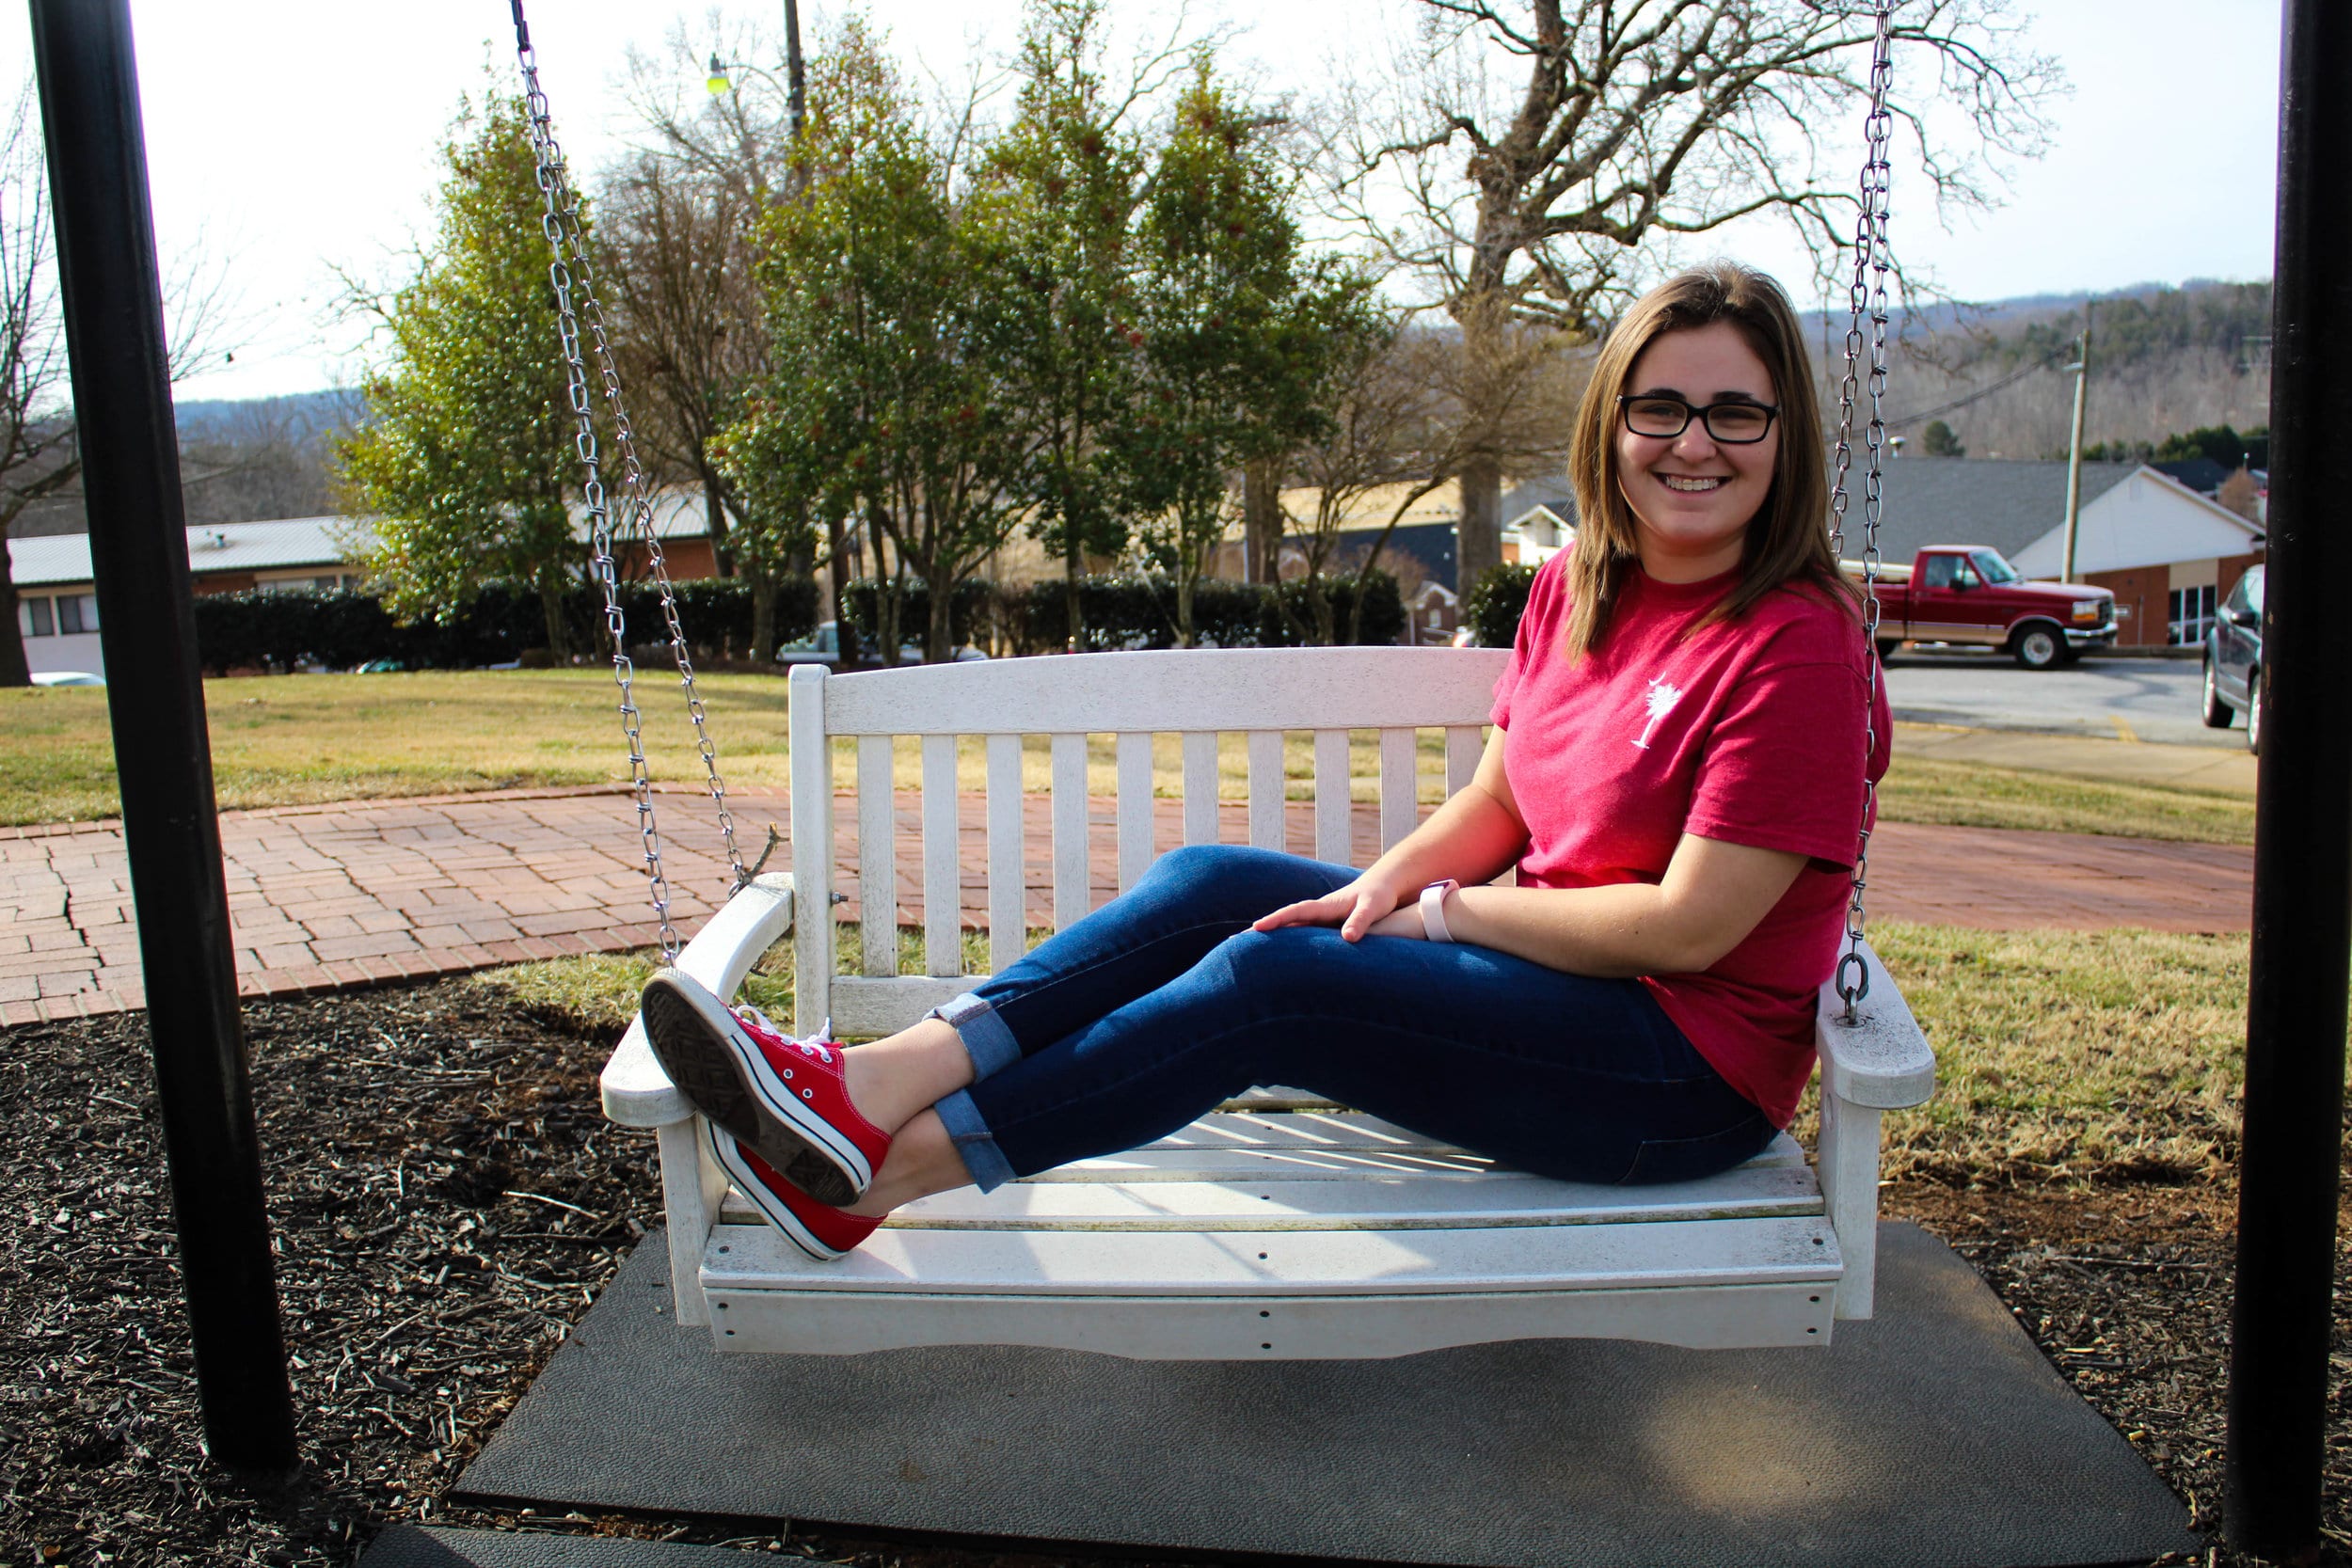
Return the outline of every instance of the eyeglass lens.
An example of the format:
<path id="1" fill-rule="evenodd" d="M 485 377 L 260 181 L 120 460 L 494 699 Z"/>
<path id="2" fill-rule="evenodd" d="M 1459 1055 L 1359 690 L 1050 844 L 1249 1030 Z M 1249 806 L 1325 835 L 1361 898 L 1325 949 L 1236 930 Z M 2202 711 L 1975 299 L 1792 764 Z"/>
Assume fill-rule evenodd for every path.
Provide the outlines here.
<path id="1" fill-rule="evenodd" d="M 1662 437 L 1679 436 L 1694 415 L 1700 418 L 1710 439 L 1729 444 L 1748 444 L 1764 438 L 1774 413 L 1768 405 L 1737 402 L 1715 403 L 1699 409 L 1676 397 L 1629 397 L 1623 404 L 1626 426 L 1637 435 Z"/>

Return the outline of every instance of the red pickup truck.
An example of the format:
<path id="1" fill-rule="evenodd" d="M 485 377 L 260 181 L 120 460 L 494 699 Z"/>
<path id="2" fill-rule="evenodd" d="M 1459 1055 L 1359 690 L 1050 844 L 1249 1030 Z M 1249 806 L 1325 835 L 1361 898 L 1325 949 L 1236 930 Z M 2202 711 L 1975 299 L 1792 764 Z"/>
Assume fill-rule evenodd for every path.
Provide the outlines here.
<path id="1" fill-rule="evenodd" d="M 2041 671 L 2070 662 L 2086 648 L 2108 645 L 2118 635 L 2111 590 L 2086 585 L 2027 580 L 1995 550 L 1987 546 L 1940 546 L 1921 548 L 1911 566 L 1882 566 L 1878 585 L 1881 612 L 1878 650 L 1883 657 L 1906 641 L 2006 648 L 2025 667 Z M 1861 562 L 1844 562 L 1849 576 L 1859 581 Z"/>

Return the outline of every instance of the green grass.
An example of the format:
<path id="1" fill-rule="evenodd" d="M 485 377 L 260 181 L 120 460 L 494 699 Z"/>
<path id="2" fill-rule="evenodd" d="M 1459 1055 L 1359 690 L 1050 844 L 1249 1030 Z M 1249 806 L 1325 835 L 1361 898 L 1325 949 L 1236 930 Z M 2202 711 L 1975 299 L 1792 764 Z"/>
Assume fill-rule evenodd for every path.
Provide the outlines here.
<path id="1" fill-rule="evenodd" d="M 2243 1067 L 2247 939 L 2118 929 L 2101 932 L 2006 932 L 1876 922 L 1872 938 L 1938 1053 L 1938 1090 L 1926 1106 L 1886 1115 L 1886 1178 L 1951 1183 L 2066 1185 L 2201 1181 L 2224 1174 L 2235 1161 Z M 563 959 L 487 973 L 475 983 L 502 990 L 584 1031 L 618 1037 L 656 957 L 631 955 Z M 792 964 L 788 944 L 770 952 L 745 995 L 779 1021 L 790 1020 Z M 902 965 L 920 971 L 920 934 L 902 932 Z M 841 927 L 842 969 L 858 964 L 858 931 Z M 966 968 L 985 970 L 984 942 L 967 938 Z M 1810 1145 L 1815 1120 L 1810 1093 L 1795 1131 Z"/>
<path id="2" fill-rule="evenodd" d="M 2250 845 L 2253 841 L 2254 803 L 2251 796 L 2081 779 L 2054 773 L 2010 769 L 1922 758 L 1907 760 L 1899 745 L 1879 796 L 1883 820 L 2011 829 L 2032 829 L 2202 843 Z"/>
<path id="3" fill-rule="evenodd" d="M 227 809 L 627 781 L 627 756 L 611 672 L 601 669 L 248 677 L 205 683 L 217 800 Z M 2251 843 L 2251 799 L 1905 757 L 1899 746 L 1881 800 L 1886 820 L 2066 831 L 2233 844 Z M 0 825 L 84 820 L 119 815 L 113 749 L 103 689 L 0 689 Z M 787 785 L 785 682 L 768 676 L 711 673 L 698 680 L 729 785 L 777 788 Z M 703 773 L 674 677 L 647 671 L 638 688 L 645 744 L 657 780 L 694 783 Z M 1284 746 L 1285 795 L 1294 800 L 1311 795 L 1312 746 L 1307 735 L 1290 735 Z M 1419 736 L 1419 797 L 1427 805 L 1443 798 L 1442 737 L 1433 730 Z M 1219 737 L 1219 798 L 1246 799 L 1248 764 L 1242 736 Z M 1181 749 L 1173 735 L 1154 737 L 1154 793 L 1182 796 Z M 1351 738 L 1355 799 L 1376 799 L 1377 745 L 1368 732 Z M 1113 794 L 1116 771 L 1110 736 L 1093 736 L 1087 750 L 1089 790 Z M 957 747 L 959 787 L 977 792 L 985 786 L 985 746 L 968 739 Z M 1040 736 L 1024 741 L 1024 788 L 1044 791 L 1049 776 L 1048 742 Z M 893 750 L 896 784 L 912 789 L 920 782 L 919 743 L 903 736 Z M 836 746 L 835 777 L 846 787 L 855 776 L 851 746 Z"/>

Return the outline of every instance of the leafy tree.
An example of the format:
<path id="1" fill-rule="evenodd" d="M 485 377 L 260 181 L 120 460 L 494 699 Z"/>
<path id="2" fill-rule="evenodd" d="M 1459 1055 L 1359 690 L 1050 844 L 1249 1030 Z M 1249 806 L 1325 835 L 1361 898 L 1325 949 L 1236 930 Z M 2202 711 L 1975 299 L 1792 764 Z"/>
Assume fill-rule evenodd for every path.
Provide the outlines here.
<path id="1" fill-rule="evenodd" d="M 1579 338 L 1591 336 L 1645 278 L 1641 248 L 1672 234 L 1706 233 L 1753 213 L 1784 214 L 1827 266 L 1852 228 L 1851 195 L 1873 25 L 1869 8 L 1804 0 L 1422 0 L 1421 36 L 1391 69 L 1343 92 L 1329 173 L 1335 205 L 1391 261 L 1412 274 L 1463 329 L 1463 353 L 1474 360 L 1511 341 L 1505 324 L 1534 320 Z M 1921 0 L 1894 13 L 1900 178 L 1931 191 L 1936 205 L 1983 205 L 1990 180 L 1973 147 L 2014 154 L 2035 150 L 2046 130 L 2041 107 L 2063 82 L 2056 61 L 2023 51 L 2004 0 Z M 1502 454 L 1472 449 L 1463 457 L 1459 584 L 1466 588 L 1500 559 Z M 1950 120 L 1925 119 L 1928 103 L 1958 108 Z"/>
<path id="2" fill-rule="evenodd" d="M 347 505 L 376 515 L 379 548 L 371 561 L 395 613 L 406 617 L 452 615 L 488 582 L 504 578 L 529 584 L 540 601 L 551 651 L 565 657 L 571 644 L 561 605 L 576 550 L 566 488 L 576 457 L 565 372 L 559 355 L 542 204 L 523 107 L 514 96 L 493 96 L 460 114 L 441 155 L 449 172 L 438 196 L 439 226 L 411 281 L 390 295 L 364 300 L 389 341 L 389 363 L 363 387 L 372 420 L 338 445 Z"/>
<path id="3" fill-rule="evenodd" d="M 1939 419 L 1930 421 L 1921 433 L 1921 444 L 1923 454 L 1928 456 L 1959 458 L 1966 456 L 1966 449 L 1948 423 Z"/>
<path id="4" fill-rule="evenodd" d="M 875 561 L 893 558 L 873 625 L 884 661 L 895 661 L 908 571 L 929 587 L 926 657 L 943 660 L 952 650 L 951 593 L 1021 521 L 1022 422 L 987 355 L 1004 310 L 998 297 L 1008 277 L 1001 233 L 977 204 L 954 199 L 949 152 L 927 140 L 915 109 L 863 29 L 850 28 L 842 47 L 853 56 L 835 102 L 818 104 L 809 125 L 813 176 L 802 199 L 772 209 L 763 223 L 760 277 L 767 295 L 773 372 L 726 437 L 724 463 L 775 514 L 862 515 L 875 544 Z"/>
<path id="5" fill-rule="evenodd" d="M 1251 462 L 1284 452 L 1329 427 L 1334 339 L 1369 286 L 1362 276 L 1332 257 L 1307 261 L 1284 182 L 1258 120 L 1217 82 L 1205 54 L 1178 101 L 1140 229 L 1136 310 L 1130 340 L 1138 348 L 1142 390 L 1113 440 L 1139 515 L 1146 552 L 1174 580 L 1179 641 L 1193 642 L 1192 594 L 1210 553 L 1232 520 L 1232 480 Z"/>
<path id="6" fill-rule="evenodd" d="M 1065 614 L 1073 638 L 1086 637 L 1079 586 L 1089 556 L 1115 556 L 1128 542 L 1116 472 L 1103 433 L 1123 418 L 1137 389 L 1126 322 L 1134 315 L 1132 231 L 1145 184 L 1146 160 L 1139 137 L 1125 124 L 1159 61 L 1147 61 L 1122 96 L 1108 91 L 1100 69 L 1101 0 L 1035 0 L 1025 20 L 1016 69 L 1021 87 L 1015 119 L 987 154 L 978 198 L 1001 235 L 1011 286 L 1002 292 L 992 346 L 1008 391 L 1032 428 L 1032 465 L 1024 483 L 1036 504 L 1030 530 L 1064 564 Z"/>
<path id="7" fill-rule="evenodd" d="M 2267 430 L 2256 430 L 2244 436 L 2227 424 L 2200 428 L 2168 437 L 2155 448 L 2154 461 L 2177 461 L 2204 457 L 2227 470 L 2265 465 L 2251 463 L 2249 452 L 2258 438 L 2267 458 Z"/>

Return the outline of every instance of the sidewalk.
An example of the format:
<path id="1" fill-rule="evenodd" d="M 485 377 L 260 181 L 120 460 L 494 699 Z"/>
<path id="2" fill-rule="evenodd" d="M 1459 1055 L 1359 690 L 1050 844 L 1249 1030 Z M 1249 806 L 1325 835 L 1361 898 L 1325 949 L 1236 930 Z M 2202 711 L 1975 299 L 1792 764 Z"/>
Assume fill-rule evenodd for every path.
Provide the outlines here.
<path id="1" fill-rule="evenodd" d="M 1911 722 L 1898 721 L 1896 744 L 1899 755 L 2062 774 L 2111 783 L 2153 785 L 2250 796 L 2255 790 L 2256 758 L 2246 751 Z"/>
<path id="2" fill-rule="evenodd" d="M 241 991 L 247 996 L 301 994 L 580 953 L 629 950 L 655 942 L 633 801 L 624 789 L 508 792 L 223 814 L 220 821 Z M 1888 823 L 1872 838 L 1870 901 L 1873 917 L 1998 928 L 2137 926 L 2188 931 L 2247 930 L 2250 922 L 2251 850 L 2097 836 Z M 0 1025 L 144 1006 L 120 824 L 90 823 L 0 831 Z M 2189 748 L 1904 726 L 1905 751 L 1995 765 L 2250 791 L 2252 760 Z M 675 925 L 691 936 L 729 885 L 708 800 L 684 791 L 662 794 L 658 806 Z M 1031 798 L 1025 830 L 1030 925 L 1050 925 L 1050 831 L 1043 799 Z M 914 795 L 898 800 L 898 886 L 900 921 L 919 920 L 919 810 Z M 748 791 L 730 796 L 741 845 L 755 855 L 771 823 L 788 834 L 787 804 L 781 793 Z M 979 884 L 986 846 L 980 800 L 961 803 L 966 926 L 985 925 Z M 1111 801 L 1090 812 L 1091 884 L 1098 904 L 1116 887 Z M 853 811 L 836 810 L 838 885 L 855 895 Z M 1311 809 L 1294 803 L 1286 826 L 1291 848 L 1312 852 Z M 1355 838 L 1359 864 L 1377 851 L 1374 808 L 1358 807 Z M 1181 842 L 1181 802 L 1157 801 L 1161 847 Z M 1222 806 L 1221 839 L 1246 842 L 1244 807 Z M 855 896 L 839 917 L 857 918 Z"/>

